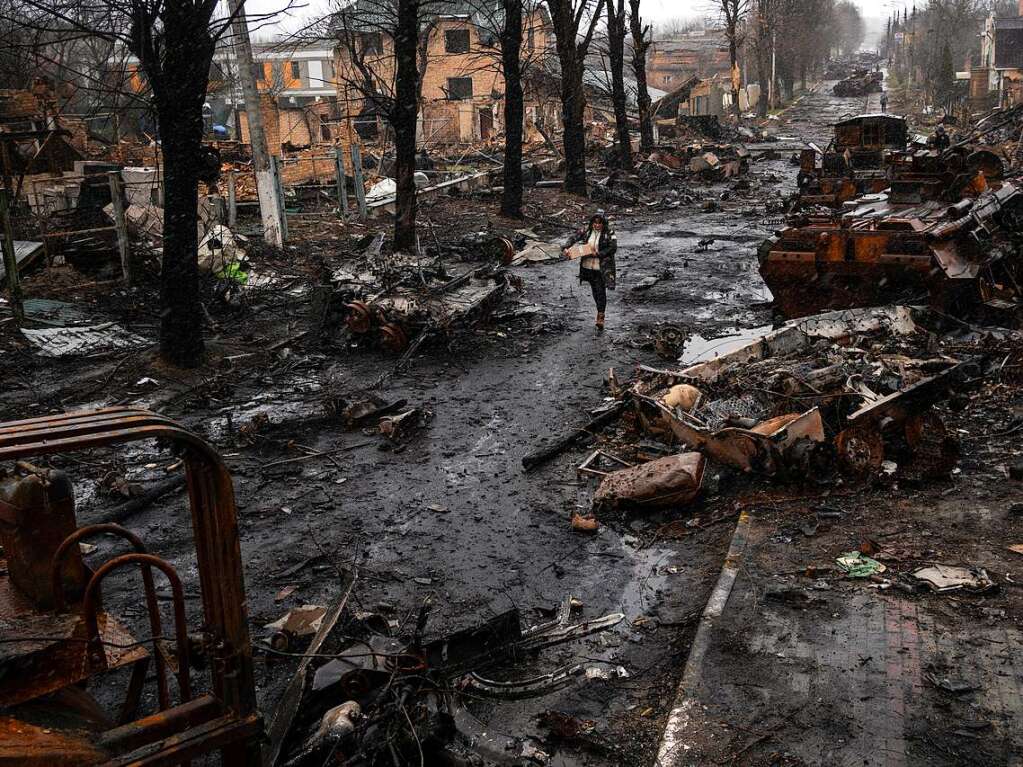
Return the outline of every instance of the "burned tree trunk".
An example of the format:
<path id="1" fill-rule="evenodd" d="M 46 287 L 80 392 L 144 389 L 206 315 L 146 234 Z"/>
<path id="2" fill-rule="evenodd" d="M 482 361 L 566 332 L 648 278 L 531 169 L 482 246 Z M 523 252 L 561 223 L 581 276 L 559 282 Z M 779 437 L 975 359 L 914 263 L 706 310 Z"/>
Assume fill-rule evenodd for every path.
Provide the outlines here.
<path id="1" fill-rule="evenodd" d="M 195 367 L 200 363 L 204 349 L 202 334 L 202 314 L 199 301 L 198 248 L 198 191 L 204 122 L 202 114 L 214 44 L 205 22 L 193 27 L 187 19 L 177 18 L 178 24 L 166 23 L 163 52 L 144 39 L 135 50 L 152 84 L 164 165 L 164 212 L 161 299 L 160 353 L 168 362 L 181 367 Z"/>
<path id="2" fill-rule="evenodd" d="M 395 159 L 396 209 L 394 239 L 394 250 L 411 252 L 415 250 L 416 230 L 416 193 L 415 180 L 416 128 L 419 100 L 419 72 L 417 58 L 419 51 L 417 45 L 419 18 L 419 0 L 398 0 L 394 42 L 396 62 L 395 95 L 392 110 L 391 121 L 395 136 Z"/>
<path id="3" fill-rule="evenodd" d="M 609 59 L 611 68 L 612 90 L 612 100 L 615 118 L 618 149 L 620 167 L 630 171 L 633 167 L 631 140 L 628 123 L 624 75 L 624 59 L 625 17 L 624 0 L 607 0 L 607 26 Z"/>
<path id="4" fill-rule="evenodd" d="M 160 346 L 161 355 L 172 364 L 183 367 L 194 367 L 199 363 L 204 349 L 202 337 L 197 255 L 198 239 L 197 195 L 199 176 L 198 161 L 201 155 L 202 119 L 202 97 L 194 109 L 182 108 L 182 102 L 177 100 L 161 104 L 166 98 L 157 98 L 157 108 L 164 163 L 164 204 L 163 249 L 161 275 L 161 309 Z"/>
<path id="5" fill-rule="evenodd" d="M 564 189 L 568 192 L 586 196 L 587 192 L 586 182 L 585 133 L 584 123 L 585 105 L 585 97 L 581 80 L 582 68 L 572 64 L 567 66 L 563 61 L 561 94 L 562 102 L 563 137 L 565 160 L 565 176 Z"/>
<path id="6" fill-rule="evenodd" d="M 564 191 L 585 196 L 587 192 L 586 181 L 584 117 L 585 111 L 585 95 L 582 78 L 585 60 L 597 21 L 601 14 L 604 0 L 598 0 L 585 35 L 580 38 L 580 25 L 589 0 L 578 0 L 579 7 L 571 0 L 547 0 L 555 34 L 557 51 L 561 68 L 561 90 L 565 165 Z"/>
<path id="7" fill-rule="evenodd" d="M 501 205 L 501 214 L 511 218 L 521 218 L 523 189 L 522 172 L 522 152 L 524 107 L 523 89 L 521 80 L 520 55 L 522 40 L 522 0 L 504 0 L 504 27 L 502 31 L 502 66 L 505 83 L 504 116 L 505 127 L 504 186 Z"/>
<path id="8" fill-rule="evenodd" d="M 640 15 L 640 0 L 630 0 L 630 24 L 633 51 L 632 64 L 637 83 L 637 96 L 640 131 L 640 147 L 643 152 L 651 152 L 654 147 L 654 136 L 651 109 L 651 100 L 648 90 L 646 72 L 646 54 L 650 44 L 649 35 L 649 27 L 644 29 Z"/>

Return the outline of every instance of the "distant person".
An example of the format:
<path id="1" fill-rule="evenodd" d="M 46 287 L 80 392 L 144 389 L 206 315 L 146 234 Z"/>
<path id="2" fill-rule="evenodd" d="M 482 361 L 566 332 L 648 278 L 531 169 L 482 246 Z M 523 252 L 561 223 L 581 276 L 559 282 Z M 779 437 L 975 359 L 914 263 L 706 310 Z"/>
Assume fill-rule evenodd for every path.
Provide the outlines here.
<path id="1" fill-rule="evenodd" d="M 935 149 L 942 150 L 947 149 L 950 145 L 950 138 L 946 132 L 944 126 L 939 124 L 936 128 L 935 133 L 930 137 L 929 142 Z"/>
<path id="2" fill-rule="evenodd" d="M 197 163 L 199 180 L 206 185 L 208 194 L 213 195 L 219 194 L 218 184 L 221 173 L 221 153 L 217 147 L 205 143 L 201 148 Z"/>
<path id="3" fill-rule="evenodd" d="M 880 105 L 882 113 L 887 113 L 887 105 L 888 101 L 886 92 L 882 91 L 880 98 Z"/>
<path id="4" fill-rule="evenodd" d="M 597 309 L 595 325 L 598 331 L 603 331 L 607 298 L 607 289 L 615 290 L 616 284 L 616 269 L 614 257 L 617 249 L 616 235 L 602 212 L 599 211 L 590 218 L 587 228 L 576 232 L 566 243 L 562 250 L 563 255 L 569 259 L 580 258 L 579 281 L 589 283 Z"/>

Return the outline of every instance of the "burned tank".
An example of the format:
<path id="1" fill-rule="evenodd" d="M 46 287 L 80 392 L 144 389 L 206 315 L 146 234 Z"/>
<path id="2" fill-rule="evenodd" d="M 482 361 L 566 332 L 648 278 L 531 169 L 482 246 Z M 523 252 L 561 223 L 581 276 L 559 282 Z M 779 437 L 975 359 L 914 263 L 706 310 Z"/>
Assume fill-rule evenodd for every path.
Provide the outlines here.
<path id="1" fill-rule="evenodd" d="M 850 76 L 841 80 L 833 86 L 833 94 L 840 97 L 854 97 L 861 96 L 882 91 L 883 72 L 877 71 L 871 71 L 864 69 L 858 69 Z"/>
<path id="2" fill-rule="evenodd" d="M 835 207 L 864 193 L 880 192 L 888 186 L 889 178 L 887 171 L 888 161 L 892 154 L 906 149 L 909 134 L 907 121 L 903 117 L 886 114 L 863 114 L 835 123 L 833 140 L 823 152 L 814 145 L 800 153 L 800 170 L 797 177 L 799 192 L 795 205 L 796 209 L 813 206 Z"/>
<path id="3" fill-rule="evenodd" d="M 957 202 L 923 198 L 919 189 L 906 182 L 905 188 L 886 195 L 867 195 L 846 210 L 824 215 L 805 215 L 763 242 L 758 252 L 761 275 L 773 294 L 776 306 L 788 319 L 825 311 L 893 302 L 926 303 L 948 314 L 964 315 L 981 304 L 1002 311 L 1012 311 L 1021 297 L 1020 245 L 1023 241 L 1023 191 L 1013 183 L 989 185 L 983 173 L 977 172 Z"/>
<path id="4" fill-rule="evenodd" d="M 802 151 L 797 182 L 799 190 L 791 208 L 795 213 L 820 208 L 839 208 L 862 195 L 887 192 L 893 202 L 919 202 L 932 199 L 957 202 L 980 173 L 988 183 L 999 183 L 1003 176 L 1003 161 L 991 148 L 959 143 L 945 150 L 921 142 L 909 144 L 908 127 L 905 118 L 886 114 L 867 114 L 848 119 L 835 125 L 835 137 L 825 152 L 813 147 Z"/>

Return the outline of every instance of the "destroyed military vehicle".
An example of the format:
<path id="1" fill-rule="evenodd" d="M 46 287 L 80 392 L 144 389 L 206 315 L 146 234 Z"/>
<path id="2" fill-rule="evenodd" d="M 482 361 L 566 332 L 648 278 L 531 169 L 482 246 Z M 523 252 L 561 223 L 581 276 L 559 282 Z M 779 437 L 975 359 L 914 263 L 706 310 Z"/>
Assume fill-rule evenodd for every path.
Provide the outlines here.
<path id="1" fill-rule="evenodd" d="M 850 76 L 841 80 L 833 86 L 833 92 L 836 96 L 845 97 L 851 97 L 864 96 L 871 93 L 882 92 L 883 73 L 879 71 L 871 71 L 864 69 L 858 69 Z"/>
<path id="2" fill-rule="evenodd" d="M 330 293 L 324 313 L 324 328 L 329 330 L 343 323 L 352 337 L 368 340 L 393 353 L 403 353 L 419 337 L 473 325 L 485 319 L 500 302 L 508 284 L 507 273 L 498 263 L 508 263 L 514 253 L 513 245 L 504 238 L 489 236 L 475 248 L 489 262 L 482 266 L 465 268 L 456 276 L 452 275 L 455 266 L 436 257 L 396 254 L 387 258 L 380 257 L 383 236 L 378 236 L 367 249 L 363 259 L 333 273 L 330 278 Z"/>
<path id="3" fill-rule="evenodd" d="M 861 194 L 881 191 L 889 186 L 886 171 L 888 158 L 892 152 L 905 149 L 908 137 L 908 126 L 905 118 L 886 114 L 863 114 L 837 123 L 834 127 L 834 139 L 823 152 L 815 146 L 802 150 L 799 157 L 800 169 L 796 179 L 799 190 L 796 206 L 803 207 L 819 205 L 834 207 Z"/>
<path id="4" fill-rule="evenodd" d="M 891 188 L 896 196 L 911 198 L 957 201 L 980 172 L 989 181 L 1000 181 L 1003 174 L 1002 160 L 990 149 L 963 144 L 941 150 L 911 142 L 906 118 L 887 114 L 864 114 L 841 121 L 834 126 L 834 138 L 824 151 L 813 145 L 799 154 L 800 168 L 797 178 L 799 192 L 792 207 L 792 211 L 804 211 L 817 207 L 836 208 L 864 194 L 878 193 Z"/>
<path id="5" fill-rule="evenodd" d="M 979 171 L 956 202 L 939 199 L 922 200 L 920 185 L 908 182 L 900 189 L 892 188 L 888 194 L 862 196 L 848 211 L 802 216 L 764 242 L 758 252 L 761 274 L 774 296 L 776 307 L 788 318 L 802 317 L 825 310 L 875 305 L 898 298 L 913 303 L 926 303 L 948 314 L 963 315 L 982 305 L 998 313 L 1012 312 L 1020 298 L 1021 268 L 1018 244 L 1023 233 L 1023 191 L 1013 183 L 988 185 L 987 178 Z"/>

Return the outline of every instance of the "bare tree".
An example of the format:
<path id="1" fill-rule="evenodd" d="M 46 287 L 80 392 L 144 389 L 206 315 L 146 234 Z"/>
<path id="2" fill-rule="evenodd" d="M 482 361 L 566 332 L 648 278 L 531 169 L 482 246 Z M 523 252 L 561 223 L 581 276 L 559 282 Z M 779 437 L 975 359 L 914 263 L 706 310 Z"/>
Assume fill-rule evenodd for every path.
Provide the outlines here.
<path id="1" fill-rule="evenodd" d="M 521 76 L 521 54 L 523 31 L 523 0 L 503 0 L 504 20 L 501 36 L 502 70 L 505 82 L 504 105 L 505 140 L 504 163 L 504 187 L 501 206 L 501 214 L 513 218 L 521 218 L 523 189 L 522 174 L 522 152 L 524 109 L 524 100 Z"/>
<path id="2" fill-rule="evenodd" d="M 564 190 L 586 196 L 585 138 L 584 117 L 586 100 L 583 79 L 586 56 L 605 0 L 596 0 L 595 6 L 592 0 L 546 0 L 551 14 L 560 66 L 563 127 L 563 138 L 566 169 Z"/>
<path id="3" fill-rule="evenodd" d="M 209 72 L 217 42 L 229 27 L 232 18 L 217 16 L 218 0 L 98 0 L 87 6 L 76 0 L 23 0 L 23 23 L 57 37 L 90 36 L 127 49 L 136 58 L 148 84 L 159 127 L 164 169 L 164 209 L 160 343 L 161 356 L 173 364 L 190 368 L 200 363 L 204 349 L 199 301 L 197 251 L 197 195 L 204 125 L 202 109 L 206 96 Z"/>
<path id="4" fill-rule="evenodd" d="M 629 128 L 624 80 L 624 66 L 626 23 L 625 0 L 606 0 L 608 51 L 611 71 L 612 101 L 616 127 L 616 134 L 620 166 L 628 171 L 633 168 L 633 161 Z"/>
<path id="5" fill-rule="evenodd" d="M 394 134 L 395 152 L 396 211 L 393 247 L 395 251 L 411 251 L 415 248 L 417 207 L 415 182 L 416 127 L 421 102 L 422 82 L 428 63 L 428 48 L 438 11 L 444 7 L 444 0 L 358 0 L 339 9 L 334 16 L 334 30 L 344 56 L 336 74 L 344 89 L 355 93 L 363 110 L 384 117 Z M 350 105 L 347 95 L 343 100 Z"/>
<path id="6" fill-rule="evenodd" d="M 654 139 L 651 109 L 651 100 L 648 89 L 646 71 L 646 55 L 651 43 L 651 29 L 649 25 L 644 26 L 640 13 L 640 0 L 629 0 L 630 8 L 629 21 L 632 41 L 632 64 L 637 84 L 637 97 L 640 131 L 640 147 L 643 152 L 651 152 L 654 146 Z"/>
<path id="7" fill-rule="evenodd" d="M 739 96 L 740 81 L 738 63 L 738 50 L 742 43 L 743 25 L 743 20 L 749 9 L 749 0 L 719 0 L 722 19 L 724 26 L 724 34 L 728 43 L 729 49 L 730 73 L 733 114 L 738 118 L 740 113 Z"/>

